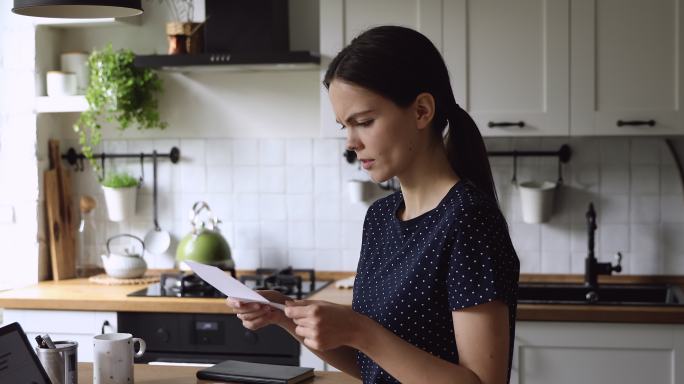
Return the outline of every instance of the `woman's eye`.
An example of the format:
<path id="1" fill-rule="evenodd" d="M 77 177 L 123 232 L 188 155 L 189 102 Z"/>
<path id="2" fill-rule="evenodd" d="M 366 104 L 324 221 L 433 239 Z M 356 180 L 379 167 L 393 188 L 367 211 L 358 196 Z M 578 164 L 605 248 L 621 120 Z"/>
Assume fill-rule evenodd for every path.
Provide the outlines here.
<path id="1" fill-rule="evenodd" d="M 345 126 L 344 125 L 340 125 L 339 128 L 340 130 L 344 130 L 345 128 Z"/>
<path id="2" fill-rule="evenodd" d="M 372 124 L 374 120 L 366 120 L 368 121 L 359 122 L 358 125 L 363 127 L 367 127 L 371 125 Z"/>

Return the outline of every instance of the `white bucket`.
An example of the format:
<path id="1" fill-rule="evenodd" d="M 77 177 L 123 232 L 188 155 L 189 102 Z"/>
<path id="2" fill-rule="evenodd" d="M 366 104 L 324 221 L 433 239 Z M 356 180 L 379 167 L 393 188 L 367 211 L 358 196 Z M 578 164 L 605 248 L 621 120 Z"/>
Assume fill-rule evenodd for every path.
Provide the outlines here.
<path id="1" fill-rule="evenodd" d="M 540 223 L 548 221 L 552 215 L 554 198 L 557 183 L 546 181 L 541 182 L 535 181 L 528 181 L 519 184 L 523 222 L 528 223 Z"/>
<path id="2" fill-rule="evenodd" d="M 116 222 L 122 221 L 132 217 L 135 215 L 135 211 L 137 190 L 136 186 L 125 188 L 111 188 L 102 186 L 106 203 L 109 220 Z"/>

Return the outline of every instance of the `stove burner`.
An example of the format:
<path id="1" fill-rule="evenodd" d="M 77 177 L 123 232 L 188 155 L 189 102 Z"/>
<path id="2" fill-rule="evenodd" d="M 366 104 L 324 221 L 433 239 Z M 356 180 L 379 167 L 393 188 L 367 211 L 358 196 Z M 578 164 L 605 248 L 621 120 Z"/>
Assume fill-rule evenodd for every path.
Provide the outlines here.
<path id="1" fill-rule="evenodd" d="M 190 296 L 207 297 L 221 297 L 222 295 L 217 290 L 193 273 L 191 272 L 182 271 L 178 273 L 166 273 L 161 275 L 160 282 L 160 287 L 164 294 L 165 295 L 174 295 L 180 297 Z M 228 269 L 227 271 L 235 278 L 236 274 L 234 269 Z"/>
<path id="2" fill-rule="evenodd" d="M 298 273 L 304 273 L 308 274 L 310 286 L 309 291 L 315 291 L 316 284 L 314 271 L 310 269 L 295 269 L 289 267 L 280 270 L 276 269 L 269 269 L 261 268 L 257 269 L 255 275 L 244 275 L 240 277 L 240 281 L 244 284 L 251 282 L 256 290 L 275 290 L 286 295 L 296 295 L 296 299 L 302 299 L 302 276 Z"/>

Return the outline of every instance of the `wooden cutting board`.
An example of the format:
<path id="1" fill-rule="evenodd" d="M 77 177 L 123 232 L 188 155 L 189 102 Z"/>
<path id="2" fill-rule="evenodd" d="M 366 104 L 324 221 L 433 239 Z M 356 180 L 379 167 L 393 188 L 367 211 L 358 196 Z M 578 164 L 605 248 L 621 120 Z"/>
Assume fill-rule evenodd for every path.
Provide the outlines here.
<path id="1" fill-rule="evenodd" d="M 51 169 L 44 173 L 44 182 L 45 196 L 52 268 L 53 280 L 61 280 L 76 277 L 76 262 L 75 225 L 71 199 L 71 182 L 69 173 L 61 167 L 61 157 L 58 140 L 49 140 L 49 154 Z"/>

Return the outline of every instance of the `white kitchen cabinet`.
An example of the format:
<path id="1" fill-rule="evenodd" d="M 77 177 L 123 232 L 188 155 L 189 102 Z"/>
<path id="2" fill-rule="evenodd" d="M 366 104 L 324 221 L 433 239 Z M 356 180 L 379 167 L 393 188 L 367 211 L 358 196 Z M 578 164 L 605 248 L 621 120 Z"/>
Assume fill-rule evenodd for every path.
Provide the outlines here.
<path id="1" fill-rule="evenodd" d="M 515 347 L 511 375 L 511 384 L 534 384 L 539 383 L 570 384 L 583 383 L 618 384 L 684 384 L 684 325 L 653 324 L 547 322 L 517 322 Z"/>
<path id="2" fill-rule="evenodd" d="M 409 27 L 420 31 L 430 38 L 438 49 L 442 50 L 442 0 L 320 0 L 320 34 L 321 76 L 322 80 L 328 65 L 335 55 L 357 35 L 361 32 L 374 26 L 385 25 L 397 25 Z M 321 85 L 320 102 L 321 137 L 345 137 L 344 131 L 340 130 L 329 100 L 327 90 Z"/>
<path id="3" fill-rule="evenodd" d="M 53 341 L 66 340 L 78 342 L 78 361 L 83 362 L 93 362 L 93 342 L 92 338 L 96 335 L 101 334 L 104 328 L 105 333 L 117 332 L 117 312 L 75 311 L 41 310 L 7 309 L 3 309 L 3 320 L 5 324 L 16 322 L 20 324 L 27 335 L 31 344 L 35 346 L 34 338 L 38 335 L 48 333 Z"/>
<path id="4" fill-rule="evenodd" d="M 681 99 L 684 91 L 684 36 L 682 20 L 684 15 L 684 3 L 680 0 L 573 0 L 571 8 L 572 31 L 571 42 L 571 134 L 576 135 L 641 135 L 684 134 Z M 618 121 L 633 121 L 646 122 L 652 119 L 656 125 L 618 126 Z"/>
<path id="5" fill-rule="evenodd" d="M 484 136 L 560 136 L 569 135 L 569 0 L 454 0 L 444 2 L 443 31 L 444 57 L 450 74 L 452 87 L 457 101 L 461 107 L 468 111 Z M 525 126 L 489 127 L 490 123 L 521 123 Z"/>

